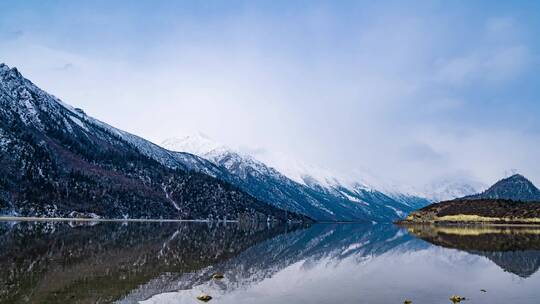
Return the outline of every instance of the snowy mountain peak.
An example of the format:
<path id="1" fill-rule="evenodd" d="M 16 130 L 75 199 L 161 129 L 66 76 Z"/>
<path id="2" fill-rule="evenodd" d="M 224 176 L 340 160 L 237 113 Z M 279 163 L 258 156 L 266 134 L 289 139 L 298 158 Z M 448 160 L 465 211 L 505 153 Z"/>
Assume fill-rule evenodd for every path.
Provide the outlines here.
<path id="1" fill-rule="evenodd" d="M 259 174 L 279 174 L 274 169 L 267 166 L 263 163 L 255 159 L 251 156 L 243 153 L 214 141 L 207 136 L 201 133 L 180 138 L 171 138 L 162 142 L 161 146 L 173 152 L 181 152 L 193 154 L 225 168 L 230 171 L 234 171 L 234 173 L 241 176 L 245 176 L 248 170 L 259 172 Z"/>
<path id="2" fill-rule="evenodd" d="M 179 138 L 171 138 L 162 142 L 162 146 L 172 151 L 190 153 L 218 163 L 225 158 L 230 161 L 232 157 L 251 166 L 260 167 L 264 165 L 267 169 L 274 168 L 281 173 L 294 181 L 307 186 L 318 186 L 326 188 L 332 188 L 340 186 L 355 187 L 366 189 L 370 188 L 362 183 L 358 183 L 357 180 L 340 177 L 328 170 L 318 167 L 305 164 L 281 154 L 268 152 L 260 155 L 256 158 L 252 155 L 247 154 L 214 141 L 204 134 L 199 133 L 197 134 Z"/>

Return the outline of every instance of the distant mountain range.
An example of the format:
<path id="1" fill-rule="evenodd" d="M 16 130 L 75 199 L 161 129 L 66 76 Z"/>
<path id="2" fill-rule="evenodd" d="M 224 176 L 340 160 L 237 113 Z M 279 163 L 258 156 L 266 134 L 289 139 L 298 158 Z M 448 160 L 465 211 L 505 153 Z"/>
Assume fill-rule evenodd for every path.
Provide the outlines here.
<path id="1" fill-rule="evenodd" d="M 330 221 L 355 221 L 359 220 L 378 221 L 389 221 L 404 217 L 407 213 L 436 201 L 473 194 L 483 187 L 480 183 L 445 180 L 434 183 L 422 191 L 411 189 L 403 190 L 403 187 L 389 185 L 378 182 L 374 186 L 364 181 L 358 181 L 353 178 L 340 178 L 326 170 L 283 157 L 273 158 L 266 158 L 265 162 L 258 160 L 257 156 L 241 152 L 216 142 L 201 133 L 185 137 L 167 139 L 161 145 L 169 150 L 192 153 L 225 170 L 229 174 L 222 177 L 259 199 L 265 200 L 278 207 L 307 215 L 317 220 Z"/>
<path id="2" fill-rule="evenodd" d="M 283 170 L 288 172 L 288 176 L 251 156 L 216 143 L 201 134 L 178 139 L 168 139 L 161 144 L 169 150 L 186 152 L 195 154 L 226 170 L 228 174 L 221 177 L 238 186 L 248 193 L 277 207 L 303 214 L 320 221 L 391 221 L 402 217 L 411 211 L 431 203 L 428 199 L 412 195 L 393 192 L 384 193 L 359 182 L 345 183 L 334 177 L 321 174 L 322 170 L 318 170 L 317 174 L 301 173 L 291 174 L 291 170 Z"/>
<path id="3" fill-rule="evenodd" d="M 344 186 L 348 188 L 360 187 L 366 189 L 374 189 L 386 195 L 399 200 L 405 197 L 416 197 L 435 202 L 452 199 L 474 194 L 486 188 L 484 184 L 468 177 L 440 178 L 436 179 L 430 183 L 421 187 L 413 187 L 378 177 L 363 172 L 352 174 L 338 174 L 327 169 L 314 166 L 278 153 L 268 152 L 251 154 L 249 149 L 235 149 L 219 143 L 200 133 L 178 138 L 171 138 L 163 141 L 161 145 L 170 150 L 187 152 L 208 159 L 217 159 L 220 154 L 233 153 L 245 159 L 253 160 L 277 171 L 291 180 L 303 185 L 316 185 L 326 188 L 332 188 L 336 186 Z M 259 149 L 250 149 L 256 151 Z"/>
<path id="4" fill-rule="evenodd" d="M 52 217 L 153 218 L 182 219 L 199 219 L 304 220 L 304 216 L 281 210 L 253 197 L 227 182 L 216 178 L 223 170 L 211 163 L 192 154 L 171 152 L 141 138 L 110 126 L 87 115 L 81 110 L 65 104 L 57 98 L 43 91 L 26 78 L 16 69 L 0 63 L 0 215 Z"/>

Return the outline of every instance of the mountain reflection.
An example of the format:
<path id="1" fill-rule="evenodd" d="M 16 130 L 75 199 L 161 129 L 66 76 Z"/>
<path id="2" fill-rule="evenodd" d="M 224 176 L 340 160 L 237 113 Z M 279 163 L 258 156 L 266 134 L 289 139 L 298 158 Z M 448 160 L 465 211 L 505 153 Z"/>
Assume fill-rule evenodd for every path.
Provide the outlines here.
<path id="1" fill-rule="evenodd" d="M 0 283 L 3 287 L 0 292 L 0 303 L 108 303 L 125 297 L 132 289 L 164 274 L 193 272 L 236 256 L 250 246 L 284 232 L 291 227 L 244 227 L 234 224 L 211 226 L 205 223 L 180 224 L 176 223 L 102 223 L 91 225 L 74 226 L 61 222 L 22 222 L 20 223 L 0 223 Z"/>
<path id="2" fill-rule="evenodd" d="M 447 299 L 446 290 L 439 289 L 450 282 L 459 283 L 461 277 L 468 276 L 471 280 L 455 288 L 493 288 L 513 284 L 495 267 L 490 267 L 476 257 L 484 256 L 506 271 L 528 278 L 538 270 L 540 258 L 540 235 L 536 230 L 524 229 L 518 231 L 501 229 L 465 230 L 454 228 L 410 227 L 408 231 L 392 225 L 331 224 L 316 224 L 309 226 L 244 226 L 232 223 L 219 225 L 203 223 L 106 223 L 76 225 L 60 222 L 29 222 L 11 223 L 3 222 L 0 228 L 0 303 L 197 303 L 196 296 L 203 292 L 211 294 L 219 303 L 254 303 L 253 294 L 258 295 L 257 303 L 281 303 L 286 300 L 301 303 L 355 302 L 380 303 L 402 302 L 404 295 L 433 290 L 417 299 L 427 303 Z M 294 288 L 291 281 L 301 285 L 293 293 L 279 294 L 278 289 L 264 285 Z M 521 285 L 515 291 L 537 297 L 536 289 Z M 218 272 L 226 274 L 224 280 L 211 280 L 212 274 Z M 484 286 L 485 277 L 498 278 L 489 286 Z M 460 249 L 456 253 L 441 247 Z M 495 293 L 489 293 L 486 297 L 501 297 Z M 333 291 L 321 294 L 326 288 Z M 475 286 L 474 280 L 483 286 Z M 364 286 L 360 291 L 355 286 Z"/>
<path id="3" fill-rule="evenodd" d="M 503 269 L 508 272 L 513 273 L 523 278 L 529 277 L 538 271 L 540 267 L 540 228 L 529 227 L 465 226 L 446 226 L 424 225 L 414 225 L 408 227 L 408 231 L 412 234 L 430 243 L 447 248 L 457 249 L 486 257 Z"/>
<path id="4" fill-rule="evenodd" d="M 167 276 L 165 285 L 162 279 L 159 283 L 151 282 L 135 291 L 120 303 L 134 303 L 146 298 L 151 294 L 163 294 L 168 298 L 171 292 L 175 292 L 172 299 L 164 299 L 159 297 L 150 303 L 192 303 L 194 298 L 202 292 L 209 292 L 215 297 L 225 296 L 238 290 L 244 290 L 274 276 L 278 272 L 298 262 L 302 262 L 304 267 L 309 267 L 310 264 L 315 265 L 323 260 L 336 262 L 351 258 L 361 260 L 366 257 L 380 255 L 408 241 L 414 239 L 393 225 L 332 224 L 316 224 L 306 229 L 301 229 L 278 235 L 271 239 L 259 243 L 251 247 L 236 257 L 195 273 L 177 276 Z M 210 280 L 211 274 L 216 271 L 226 274 L 227 280 L 217 282 Z"/>

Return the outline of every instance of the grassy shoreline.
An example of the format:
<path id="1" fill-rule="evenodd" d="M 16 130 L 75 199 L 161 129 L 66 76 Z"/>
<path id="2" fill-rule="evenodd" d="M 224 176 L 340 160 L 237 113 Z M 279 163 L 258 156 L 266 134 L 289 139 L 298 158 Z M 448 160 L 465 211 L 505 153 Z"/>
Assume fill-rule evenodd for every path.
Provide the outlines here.
<path id="1" fill-rule="evenodd" d="M 402 225 L 429 225 L 452 226 L 497 226 L 502 227 L 506 226 L 521 227 L 540 227 L 540 219 L 536 218 L 529 219 L 525 218 L 494 218 L 474 216 L 455 215 L 457 216 L 448 216 L 425 219 L 417 218 L 412 219 L 408 218 L 395 222 L 395 224 Z"/>

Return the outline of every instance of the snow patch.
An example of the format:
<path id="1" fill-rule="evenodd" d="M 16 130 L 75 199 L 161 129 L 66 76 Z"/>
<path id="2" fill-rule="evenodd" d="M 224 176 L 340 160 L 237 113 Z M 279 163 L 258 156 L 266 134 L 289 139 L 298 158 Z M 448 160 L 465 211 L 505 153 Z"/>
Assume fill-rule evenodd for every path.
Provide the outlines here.
<path id="1" fill-rule="evenodd" d="M 217 150 L 223 151 L 229 149 L 222 145 L 212 140 L 203 134 L 200 133 L 198 134 L 181 138 L 170 138 L 162 142 L 161 146 L 172 151 L 179 152 L 185 152 L 197 155 L 201 157 L 210 153 Z"/>
<path id="2" fill-rule="evenodd" d="M 407 214 L 402 211 L 394 207 L 389 205 L 385 205 L 386 207 L 391 209 L 395 212 L 398 217 L 402 218 L 406 217 L 404 216 Z"/>
<path id="3" fill-rule="evenodd" d="M 87 126 L 78 118 L 74 116 L 69 116 L 72 121 L 80 127 L 86 131 L 89 132 L 89 130 Z"/>
<path id="4" fill-rule="evenodd" d="M 359 199 L 359 198 L 352 196 L 347 193 L 343 191 L 341 191 L 339 192 L 349 200 L 355 202 L 363 204 L 367 206 L 369 206 L 369 203 L 366 202 Z"/>
<path id="5" fill-rule="evenodd" d="M 162 188 L 165 194 L 167 200 L 169 200 L 176 210 L 180 211 L 181 210 L 177 203 L 174 201 L 170 195 L 170 194 L 167 189 L 167 187 L 166 185 L 162 185 Z"/>

